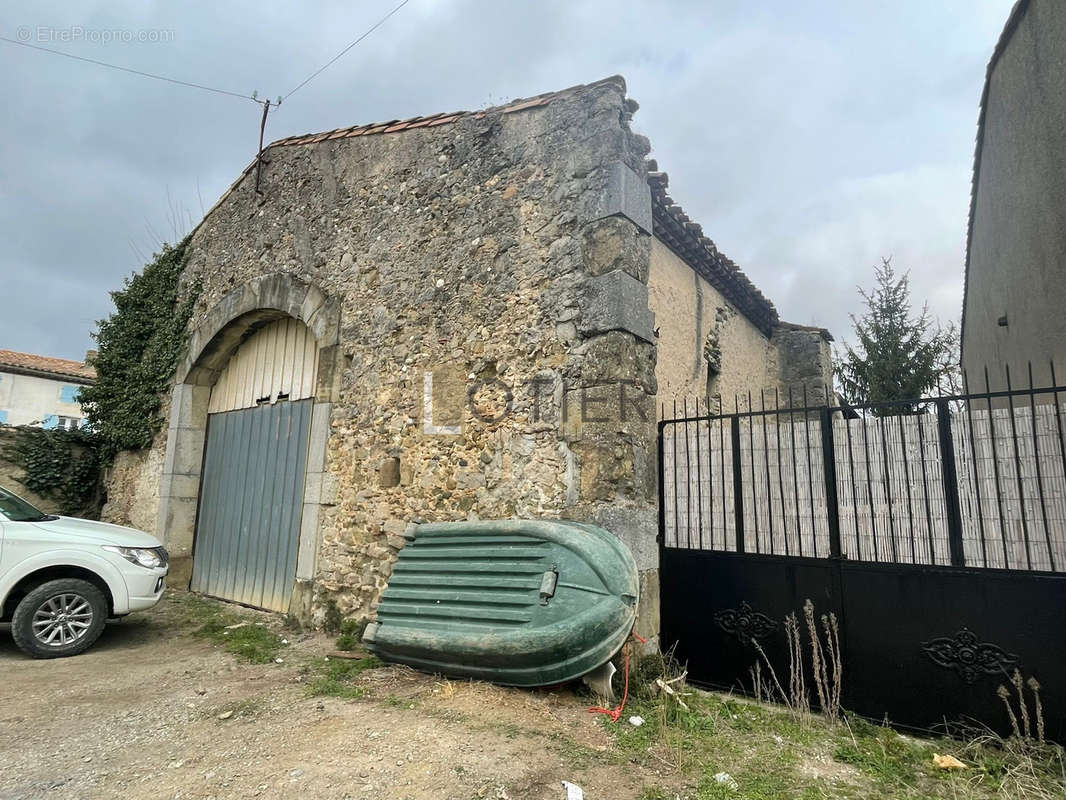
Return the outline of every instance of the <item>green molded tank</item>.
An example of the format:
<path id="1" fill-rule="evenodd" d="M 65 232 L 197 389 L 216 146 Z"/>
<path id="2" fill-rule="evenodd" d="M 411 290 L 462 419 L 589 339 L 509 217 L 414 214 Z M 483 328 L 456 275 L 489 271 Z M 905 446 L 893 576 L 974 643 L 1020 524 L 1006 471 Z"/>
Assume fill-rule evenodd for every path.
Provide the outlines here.
<path id="1" fill-rule="evenodd" d="M 506 520 L 411 525 L 377 612 L 377 621 L 368 625 L 362 641 L 383 660 L 402 663 L 426 671 L 481 679 L 505 685 L 528 687 L 555 684 L 577 678 L 601 666 L 620 650 L 634 626 L 639 589 L 636 565 L 626 545 L 601 527 L 568 521 Z"/>

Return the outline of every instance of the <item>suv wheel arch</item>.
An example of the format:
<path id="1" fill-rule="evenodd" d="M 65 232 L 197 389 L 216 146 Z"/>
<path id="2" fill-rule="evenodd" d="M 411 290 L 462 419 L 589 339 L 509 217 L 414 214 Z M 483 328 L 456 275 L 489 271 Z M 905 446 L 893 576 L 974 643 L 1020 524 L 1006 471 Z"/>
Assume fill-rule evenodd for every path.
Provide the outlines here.
<path id="1" fill-rule="evenodd" d="M 84 580 L 96 586 L 102 593 L 107 602 L 109 617 L 114 615 L 114 599 L 110 588 L 106 580 L 96 573 L 83 567 L 58 565 L 46 567 L 27 574 L 14 585 L 3 602 L 3 607 L 0 611 L 0 621 L 10 621 L 19 602 L 36 587 L 48 581 L 67 578 L 71 578 Z"/>

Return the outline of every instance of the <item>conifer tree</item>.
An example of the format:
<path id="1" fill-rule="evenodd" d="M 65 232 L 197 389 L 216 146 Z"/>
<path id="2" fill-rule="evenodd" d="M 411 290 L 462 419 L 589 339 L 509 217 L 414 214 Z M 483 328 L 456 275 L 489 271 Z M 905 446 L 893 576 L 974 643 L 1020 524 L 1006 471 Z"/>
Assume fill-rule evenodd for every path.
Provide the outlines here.
<path id="1" fill-rule="evenodd" d="M 888 257 L 875 270 L 875 287 L 870 291 L 858 288 L 867 310 L 861 318 L 851 315 L 855 337 L 855 346 L 845 343 L 843 352 L 836 357 L 836 370 L 838 387 L 844 400 L 852 404 L 874 404 L 873 413 L 884 416 L 913 413 L 919 408 L 917 403 L 887 404 L 919 398 L 942 383 L 945 391 L 954 390 L 958 373 L 957 354 L 958 334 L 953 323 L 943 328 L 932 318 L 925 303 L 917 316 L 913 314 L 907 273 L 897 276 Z"/>

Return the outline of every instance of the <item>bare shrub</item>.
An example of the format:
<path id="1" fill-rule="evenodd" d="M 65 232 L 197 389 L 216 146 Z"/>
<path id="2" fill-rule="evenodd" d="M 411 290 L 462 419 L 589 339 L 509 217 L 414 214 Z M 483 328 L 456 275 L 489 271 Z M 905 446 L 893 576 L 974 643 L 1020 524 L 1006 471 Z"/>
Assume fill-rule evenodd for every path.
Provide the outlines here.
<path id="1" fill-rule="evenodd" d="M 767 667 L 774 684 L 770 689 L 768 696 L 772 699 L 773 695 L 773 689 L 775 688 L 783 703 L 788 707 L 790 711 L 795 711 L 790 702 L 789 696 L 782 687 L 771 662 L 763 649 L 756 639 L 752 639 L 751 642 Z"/>
<path id="2" fill-rule="evenodd" d="M 1010 690 L 1002 683 L 997 689 L 997 694 L 1003 702 L 1011 725 L 1012 737 L 1023 743 L 1032 742 L 1043 743 L 1045 738 L 1045 723 L 1040 695 L 1040 685 L 1034 676 L 1025 681 L 1019 669 L 1015 669 L 1009 680 L 1017 693 L 1018 712 L 1015 711 Z M 1036 729 L 1036 739 L 1032 736 L 1031 720 L 1024 691 L 1027 684 L 1033 696 L 1034 718 Z"/>
<path id="3" fill-rule="evenodd" d="M 843 669 L 842 662 L 842 654 L 839 638 L 839 628 L 836 616 L 831 612 L 827 615 L 822 615 L 821 620 L 826 639 L 826 648 L 830 670 L 829 679 L 825 688 L 829 703 L 827 707 L 823 707 L 823 712 L 830 718 L 835 720 L 840 718 Z"/>
<path id="4" fill-rule="evenodd" d="M 800 720 L 811 712 L 810 694 L 807 687 L 802 629 L 796 614 L 791 612 L 785 619 L 784 627 L 789 653 L 789 670 L 788 691 L 784 689 L 765 651 L 756 639 L 750 641 L 760 658 L 749 670 L 754 695 L 758 701 L 774 701 L 777 697 Z M 835 614 L 821 615 L 821 632 L 817 624 L 813 603 L 808 598 L 804 605 L 804 617 L 809 638 L 814 684 L 822 714 L 833 721 L 841 718 L 841 699 L 843 671 L 838 622 Z M 768 671 L 770 680 L 763 676 L 763 664 Z"/>
<path id="5" fill-rule="evenodd" d="M 801 638 L 799 624 L 795 613 L 790 613 L 785 620 L 785 631 L 789 646 L 790 666 L 790 698 L 792 707 L 806 714 L 810 709 L 809 699 L 805 681 Z"/>
<path id="6" fill-rule="evenodd" d="M 1040 743 L 1045 741 L 1045 728 L 1042 705 L 1039 692 L 1041 687 L 1039 683 L 1035 677 L 1030 677 L 1027 682 L 1034 696 L 1034 706 L 1037 729 L 1037 739 Z"/>

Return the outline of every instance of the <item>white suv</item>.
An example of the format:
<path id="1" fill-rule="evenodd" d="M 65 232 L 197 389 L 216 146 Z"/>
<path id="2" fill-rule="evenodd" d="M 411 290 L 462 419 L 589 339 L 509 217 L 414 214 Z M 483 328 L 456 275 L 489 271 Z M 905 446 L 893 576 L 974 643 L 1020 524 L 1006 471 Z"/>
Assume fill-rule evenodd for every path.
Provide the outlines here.
<path id="1" fill-rule="evenodd" d="M 155 537 L 138 530 L 100 522 L 45 514 L 30 504 L 0 487 L 0 621 L 10 621 L 13 638 L 18 647 L 34 658 L 64 657 L 84 652 L 99 637 L 107 619 L 154 606 L 162 596 L 168 569 L 168 554 Z"/>

